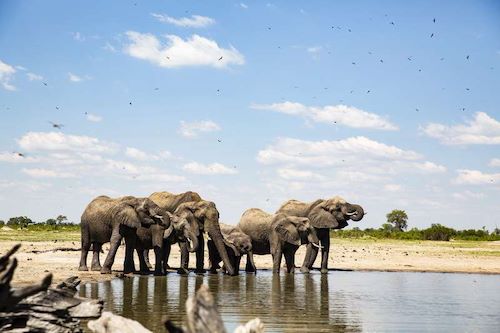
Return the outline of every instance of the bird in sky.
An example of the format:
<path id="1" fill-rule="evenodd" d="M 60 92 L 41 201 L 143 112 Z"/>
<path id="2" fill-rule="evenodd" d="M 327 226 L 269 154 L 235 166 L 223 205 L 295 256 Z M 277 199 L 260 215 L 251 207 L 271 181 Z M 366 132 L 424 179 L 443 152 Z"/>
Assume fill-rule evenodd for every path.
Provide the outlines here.
<path id="1" fill-rule="evenodd" d="M 25 157 L 25 154 L 18 152 L 12 152 L 15 154 L 20 157 Z"/>
<path id="2" fill-rule="evenodd" d="M 129 102 L 129 105 L 132 106 L 132 102 Z"/>
<path id="3" fill-rule="evenodd" d="M 57 106 L 55 107 L 57 111 L 58 110 L 61 109 Z"/>
<path id="4" fill-rule="evenodd" d="M 383 59 L 380 59 L 380 62 L 383 63 L 384 62 Z"/>
<path id="5" fill-rule="evenodd" d="M 45 82 L 42 82 L 44 86 L 48 86 L 49 85 Z"/>
<path id="6" fill-rule="evenodd" d="M 436 23 L 436 19 L 434 17 L 433 19 L 433 23 Z"/>
<path id="7" fill-rule="evenodd" d="M 217 140 L 220 144 L 222 141 L 221 139 L 217 139 Z"/>
<path id="8" fill-rule="evenodd" d="M 412 56 L 409 56 L 407 59 L 410 61 L 412 61 Z"/>
<path id="9" fill-rule="evenodd" d="M 430 37 L 431 39 L 434 35 L 434 33 L 431 33 Z"/>
<path id="10" fill-rule="evenodd" d="M 166 59 L 170 60 L 170 57 L 168 56 L 166 56 Z"/>
<path id="11" fill-rule="evenodd" d="M 395 24 L 392 20 L 390 23 L 391 25 L 395 25 Z"/>
<path id="12" fill-rule="evenodd" d="M 153 89 L 156 91 L 158 91 L 160 89 L 157 87 Z"/>
<path id="13" fill-rule="evenodd" d="M 414 110 L 417 112 L 419 112 L 419 109 L 417 108 Z"/>
<path id="14" fill-rule="evenodd" d="M 220 61 L 223 59 L 223 56 L 222 56 L 217 60 Z"/>
<path id="15" fill-rule="evenodd" d="M 470 56 L 468 55 L 467 55 L 466 58 L 468 61 Z"/>
<path id="16" fill-rule="evenodd" d="M 369 91 L 368 89 L 367 94 L 370 93 L 370 89 Z"/>
<path id="17" fill-rule="evenodd" d="M 49 122 L 52 126 L 54 128 L 61 129 L 63 129 L 61 128 L 65 126 L 63 124 L 59 124 L 49 121 Z"/>
<path id="18" fill-rule="evenodd" d="M 356 62 L 352 62 L 352 65 L 356 65 Z"/>

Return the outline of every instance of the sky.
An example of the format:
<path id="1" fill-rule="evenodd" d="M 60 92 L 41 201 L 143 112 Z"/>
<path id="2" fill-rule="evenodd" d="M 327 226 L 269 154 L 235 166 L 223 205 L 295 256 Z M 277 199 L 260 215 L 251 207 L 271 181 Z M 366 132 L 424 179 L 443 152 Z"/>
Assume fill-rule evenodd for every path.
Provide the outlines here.
<path id="1" fill-rule="evenodd" d="M 223 222 L 235 225 L 246 208 L 257 207 L 273 213 L 288 198 L 306 201 L 337 196 L 362 205 L 369 214 L 349 227 L 377 227 L 386 221 L 385 215 L 395 208 L 407 211 L 409 227 L 426 227 L 435 222 L 458 228 L 500 227 L 500 3 L 496 1 L 216 1 L 23 1 L 5 0 L 0 2 L 0 219 L 25 215 L 38 222 L 62 214 L 77 223 L 87 203 L 97 196 L 146 195 L 156 191 L 178 192 L 193 190 L 217 204 Z"/>

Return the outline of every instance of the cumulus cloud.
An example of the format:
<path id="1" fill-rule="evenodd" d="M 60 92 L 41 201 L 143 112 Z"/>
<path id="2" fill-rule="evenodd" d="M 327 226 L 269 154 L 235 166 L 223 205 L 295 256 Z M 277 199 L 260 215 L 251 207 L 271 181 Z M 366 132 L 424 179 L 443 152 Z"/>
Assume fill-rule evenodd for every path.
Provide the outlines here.
<path id="1" fill-rule="evenodd" d="M 70 72 L 68 72 L 68 79 L 72 82 L 80 82 L 84 80 L 84 78 Z"/>
<path id="2" fill-rule="evenodd" d="M 73 174 L 68 172 L 63 172 L 49 169 L 39 168 L 24 168 L 23 167 L 22 172 L 32 177 L 37 178 L 73 178 L 77 177 Z"/>
<path id="3" fill-rule="evenodd" d="M 207 175 L 223 175 L 236 174 L 237 171 L 224 165 L 219 163 L 205 164 L 200 163 L 196 162 L 191 162 L 184 165 L 183 168 L 186 171 L 194 174 Z"/>
<path id="4" fill-rule="evenodd" d="M 167 159 L 172 157 L 171 153 L 167 151 L 163 151 L 157 154 L 150 154 L 143 151 L 139 149 L 131 147 L 127 147 L 125 153 L 126 156 L 132 159 L 143 161 L 156 161 L 162 159 Z"/>
<path id="5" fill-rule="evenodd" d="M 11 84 L 10 82 L 12 78 L 16 71 L 16 69 L 12 66 L 0 60 L 0 85 L 5 89 L 9 91 L 15 91 L 16 87 Z"/>
<path id="6" fill-rule="evenodd" d="M 281 168 L 277 170 L 278 175 L 282 178 L 288 180 L 298 180 L 296 179 L 313 181 L 316 180 L 321 180 L 325 178 L 321 175 L 317 173 L 312 172 L 312 171 L 296 169 L 292 168 Z"/>
<path id="7" fill-rule="evenodd" d="M 196 137 L 201 133 L 213 132 L 218 131 L 222 128 L 215 122 L 208 120 L 203 121 L 189 122 L 181 121 L 180 124 L 179 133 L 183 136 L 187 138 L 192 138 Z"/>
<path id="8" fill-rule="evenodd" d="M 151 15 L 159 21 L 159 22 L 171 24 L 181 27 L 201 28 L 209 26 L 215 23 L 214 19 L 206 16 L 192 15 L 190 18 L 188 17 L 175 18 L 167 15 L 161 14 L 152 13 Z"/>
<path id="9" fill-rule="evenodd" d="M 500 158 L 495 158 L 491 160 L 488 165 L 492 167 L 500 167 Z"/>
<path id="10" fill-rule="evenodd" d="M 87 136 L 70 135 L 57 132 L 28 132 L 17 141 L 20 147 L 29 151 L 43 150 L 53 151 L 57 150 L 62 151 L 98 152 L 100 153 L 113 152 L 115 149 L 115 145 L 103 142 L 96 138 Z"/>
<path id="11" fill-rule="evenodd" d="M 416 160 L 422 157 L 415 152 L 384 144 L 367 138 L 362 136 L 348 138 L 343 140 L 333 140 L 311 141 L 289 138 L 279 138 L 276 143 L 258 152 L 257 160 L 261 163 L 265 164 L 286 163 L 293 163 L 305 165 L 325 166 L 338 165 L 343 163 L 343 159 L 361 156 L 365 158 L 388 160 Z"/>
<path id="12" fill-rule="evenodd" d="M 25 74 L 27 75 L 29 81 L 38 81 L 43 80 L 43 76 L 33 73 L 30 72 Z"/>
<path id="13" fill-rule="evenodd" d="M 464 200 L 475 199 L 481 199 L 485 197 L 485 194 L 480 192 L 465 191 L 463 192 L 455 192 L 451 195 L 456 199 Z"/>
<path id="14" fill-rule="evenodd" d="M 431 123 L 422 128 L 421 131 L 428 136 L 432 138 L 438 139 L 441 143 L 451 145 L 488 144 L 486 145 L 500 144 L 500 122 L 483 112 L 477 112 L 472 120 L 468 120 L 465 124 L 456 125 L 452 126 L 435 123 Z"/>
<path id="15" fill-rule="evenodd" d="M 23 156 L 18 154 L 20 153 L 12 152 L 0 152 L 0 162 L 17 163 L 33 163 L 38 161 L 38 159 L 30 156 Z"/>
<path id="16" fill-rule="evenodd" d="M 139 59 L 146 60 L 161 67 L 171 68 L 187 66 L 211 66 L 217 68 L 223 68 L 231 64 L 241 65 L 244 64 L 244 57 L 238 50 L 231 46 L 228 48 L 222 48 L 213 40 L 208 39 L 195 34 L 185 40 L 179 36 L 173 35 L 165 35 L 167 42 L 164 46 L 157 37 L 151 34 L 130 31 L 125 32 L 131 43 L 124 47 L 124 53 Z"/>
<path id="17" fill-rule="evenodd" d="M 500 183 L 500 173 L 484 173 L 478 170 L 462 169 L 457 170 L 458 175 L 453 182 L 457 184 L 474 185 L 483 185 L 487 184 L 492 185 Z"/>
<path id="18" fill-rule="evenodd" d="M 422 171 L 426 173 L 441 173 L 446 171 L 447 170 L 446 167 L 434 163 L 429 161 L 427 161 L 423 163 L 414 163 L 415 167 Z"/>
<path id="19" fill-rule="evenodd" d="M 387 120 L 376 114 L 364 111 L 351 106 L 341 105 L 329 105 L 321 107 L 311 106 L 306 106 L 301 103 L 286 101 L 285 102 L 269 104 L 255 104 L 250 107 L 256 109 L 273 111 L 291 115 L 300 116 L 309 120 L 320 123 L 327 123 L 333 125 L 337 124 L 355 128 L 367 128 L 383 130 L 396 130 L 399 128 Z"/>
<path id="20" fill-rule="evenodd" d="M 86 118 L 88 121 L 95 122 L 100 122 L 102 121 L 102 117 L 94 114 L 88 113 L 86 114 Z"/>
<path id="21" fill-rule="evenodd" d="M 401 189 L 402 188 L 401 185 L 397 184 L 387 184 L 385 185 L 384 186 L 384 190 L 391 192 L 399 192 Z"/>

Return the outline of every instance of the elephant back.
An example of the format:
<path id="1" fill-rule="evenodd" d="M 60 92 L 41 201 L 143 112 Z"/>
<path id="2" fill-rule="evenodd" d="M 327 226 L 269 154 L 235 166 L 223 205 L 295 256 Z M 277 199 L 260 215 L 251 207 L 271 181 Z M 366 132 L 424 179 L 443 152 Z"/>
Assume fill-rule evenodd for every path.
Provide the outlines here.
<path id="1" fill-rule="evenodd" d="M 203 200 L 198 193 L 190 191 L 178 194 L 174 194 L 169 192 L 164 191 L 162 192 L 155 192 L 148 197 L 158 205 L 161 209 L 166 210 L 172 213 L 176 210 L 179 205 L 186 202 L 190 202 L 195 201 L 197 202 Z"/>
<path id="2" fill-rule="evenodd" d="M 241 229 L 242 232 L 250 236 L 254 240 L 262 238 L 266 238 L 270 235 L 270 230 L 274 215 L 257 208 L 252 208 L 245 211 L 242 215 L 240 221 L 237 226 Z"/>
<path id="3" fill-rule="evenodd" d="M 279 209 L 275 212 L 278 213 L 282 213 L 288 215 L 294 216 L 307 217 L 308 214 L 312 206 L 314 206 L 319 203 L 321 199 L 318 200 L 313 203 L 308 203 L 297 200 L 292 199 L 287 201 L 281 205 Z"/>

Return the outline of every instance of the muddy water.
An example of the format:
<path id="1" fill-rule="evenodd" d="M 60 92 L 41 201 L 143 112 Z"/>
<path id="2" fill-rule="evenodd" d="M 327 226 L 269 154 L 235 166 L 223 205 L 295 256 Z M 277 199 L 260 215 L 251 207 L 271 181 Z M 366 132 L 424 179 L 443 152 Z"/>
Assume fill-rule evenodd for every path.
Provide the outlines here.
<path id="1" fill-rule="evenodd" d="M 314 273 L 307 275 L 301 274 L 277 276 L 268 271 L 260 271 L 255 275 L 243 274 L 237 277 L 218 275 L 198 275 L 181 276 L 173 273 L 163 277 L 134 277 L 84 285 L 80 286 L 80 295 L 104 300 L 106 309 L 123 316 L 137 320 L 152 331 L 162 332 L 161 317 L 167 313 L 176 323 L 183 323 L 185 314 L 185 301 L 202 283 L 207 284 L 214 295 L 219 309 L 229 332 L 242 323 L 258 316 L 262 319 L 268 332 L 352 332 L 365 331 L 420 332 L 424 331 L 443 332 L 457 331 L 498 332 L 500 325 L 500 275 L 417 273 L 352 272 L 333 271 L 325 275 Z"/>

